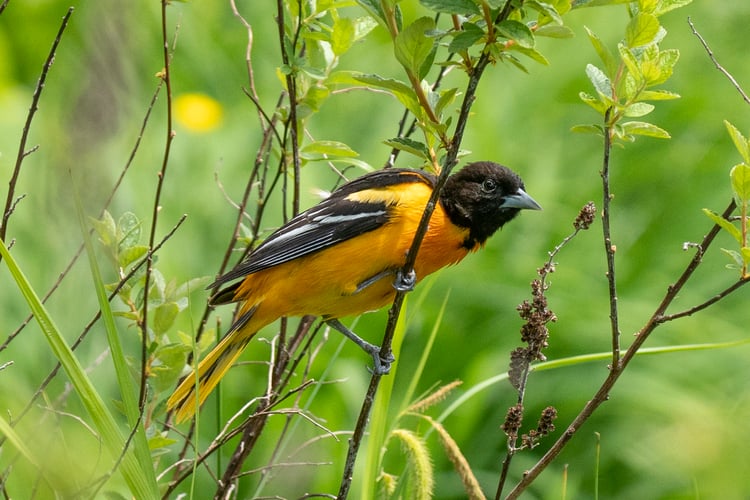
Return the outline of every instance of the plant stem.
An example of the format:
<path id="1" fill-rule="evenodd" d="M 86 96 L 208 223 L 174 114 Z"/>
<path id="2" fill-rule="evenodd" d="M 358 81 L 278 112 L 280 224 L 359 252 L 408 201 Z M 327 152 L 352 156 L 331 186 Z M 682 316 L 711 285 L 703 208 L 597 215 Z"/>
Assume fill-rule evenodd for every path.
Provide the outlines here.
<path id="1" fill-rule="evenodd" d="M 609 292 L 611 333 L 612 341 L 612 356 L 611 369 L 616 369 L 620 361 L 620 334 L 618 314 L 615 259 L 616 247 L 612 242 L 610 210 L 611 201 L 613 196 L 610 187 L 610 155 L 614 121 L 611 116 L 614 108 L 609 108 L 606 112 L 604 118 L 605 123 L 604 134 L 603 166 L 601 171 L 603 198 L 602 213 L 602 221 L 603 237 L 607 266 L 607 277 Z"/>
<path id="2" fill-rule="evenodd" d="M 611 367 L 609 374 L 593 397 L 584 407 L 565 431 L 539 461 L 530 469 L 525 472 L 523 477 L 506 498 L 511 499 L 519 498 L 520 495 L 560 453 L 564 447 L 601 404 L 608 400 L 611 389 L 622 374 L 629 363 L 657 326 L 664 322 L 665 312 L 701 263 L 704 254 L 722 229 L 716 223 L 702 240 L 696 253 L 675 283 L 669 286 L 667 292 L 659 305 L 643 327 L 637 333 L 633 342 L 622 357 L 619 363 Z M 722 216 L 727 219 L 737 207 L 732 200 Z"/>

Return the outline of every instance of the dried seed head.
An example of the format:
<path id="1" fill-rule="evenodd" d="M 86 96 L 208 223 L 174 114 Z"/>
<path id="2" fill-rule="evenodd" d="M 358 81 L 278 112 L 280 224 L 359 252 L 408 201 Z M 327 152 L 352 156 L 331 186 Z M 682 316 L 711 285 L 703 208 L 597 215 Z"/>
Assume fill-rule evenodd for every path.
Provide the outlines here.
<path id="1" fill-rule="evenodd" d="M 523 405 L 519 403 L 509 408 L 507 412 L 505 420 L 501 427 L 507 436 L 512 440 L 517 436 L 523 420 Z"/>
<path id="2" fill-rule="evenodd" d="M 547 406 L 542 412 L 538 424 L 537 431 L 540 436 L 545 436 L 549 434 L 555 430 L 554 421 L 557 417 L 557 410 L 551 406 Z"/>
<path id="3" fill-rule="evenodd" d="M 583 206 L 575 220 L 573 224 L 576 230 L 587 230 L 593 222 L 595 218 L 596 212 L 596 208 L 594 202 L 589 202 Z"/>

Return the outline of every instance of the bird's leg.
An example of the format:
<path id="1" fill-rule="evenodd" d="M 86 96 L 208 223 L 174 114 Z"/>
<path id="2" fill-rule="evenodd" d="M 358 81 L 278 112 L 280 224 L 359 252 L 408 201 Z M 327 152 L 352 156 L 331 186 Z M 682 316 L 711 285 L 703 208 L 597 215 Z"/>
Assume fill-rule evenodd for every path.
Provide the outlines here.
<path id="1" fill-rule="evenodd" d="M 400 268 L 396 273 L 396 277 L 393 283 L 393 287 L 398 291 L 403 292 L 409 292 L 413 290 L 416 283 L 416 273 L 413 269 L 407 274 L 405 276 Z"/>
<path id="2" fill-rule="evenodd" d="M 333 328 L 343 334 L 355 343 L 373 358 L 374 367 L 373 372 L 378 375 L 383 375 L 389 373 L 391 364 L 396 360 L 390 351 L 381 355 L 381 348 L 366 341 L 344 325 L 337 319 L 329 319 L 325 322 Z"/>
<path id="3" fill-rule="evenodd" d="M 353 294 L 357 294 L 366 288 L 372 285 L 381 279 L 396 273 L 397 272 L 391 269 L 386 269 L 363 281 L 358 284 L 356 289 Z"/>

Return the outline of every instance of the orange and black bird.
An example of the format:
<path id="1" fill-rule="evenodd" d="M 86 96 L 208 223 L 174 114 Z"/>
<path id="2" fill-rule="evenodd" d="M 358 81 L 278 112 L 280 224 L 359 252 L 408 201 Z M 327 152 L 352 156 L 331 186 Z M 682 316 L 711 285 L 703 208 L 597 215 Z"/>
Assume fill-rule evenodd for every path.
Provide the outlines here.
<path id="1" fill-rule="evenodd" d="M 541 209 L 525 191 L 521 178 L 508 168 L 487 160 L 469 164 L 447 180 L 431 218 L 414 266 L 415 276 L 401 278 L 400 273 L 426 205 L 436 184 L 436 177 L 424 171 L 392 168 L 369 173 L 338 188 L 327 199 L 295 217 L 272 234 L 232 270 L 219 277 L 209 288 L 219 290 L 210 298 L 213 304 L 242 302 L 233 324 L 221 341 L 197 366 L 198 384 L 194 374 L 185 378 L 168 401 L 168 408 L 175 409 L 178 422 L 191 417 L 236 360 L 258 330 L 281 317 L 316 315 L 351 339 L 372 356 L 376 373 L 387 373 L 393 358 L 381 359 L 378 347 L 365 341 L 339 322 L 339 318 L 379 309 L 393 301 L 397 287 L 409 287 L 429 274 L 461 260 L 469 253 L 480 249 L 489 237 L 518 214 L 521 209 Z"/>

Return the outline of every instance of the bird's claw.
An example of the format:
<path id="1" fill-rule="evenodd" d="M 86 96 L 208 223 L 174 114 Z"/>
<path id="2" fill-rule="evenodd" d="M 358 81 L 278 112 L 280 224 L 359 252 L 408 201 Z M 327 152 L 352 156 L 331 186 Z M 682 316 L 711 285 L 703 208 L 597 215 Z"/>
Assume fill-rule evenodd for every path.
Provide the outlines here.
<path id="1" fill-rule="evenodd" d="M 396 274 L 396 278 L 394 281 L 393 286 L 397 291 L 402 292 L 409 292 L 413 290 L 416 283 L 416 272 L 412 269 L 408 274 L 404 275 L 400 269 Z"/>
<path id="2" fill-rule="evenodd" d="M 381 356 L 380 349 L 376 346 L 372 346 L 376 349 L 370 353 L 373 359 L 373 368 L 368 368 L 370 373 L 381 376 L 389 373 L 393 362 L 396 360 L 393 354 L 390 350 Z"/>

